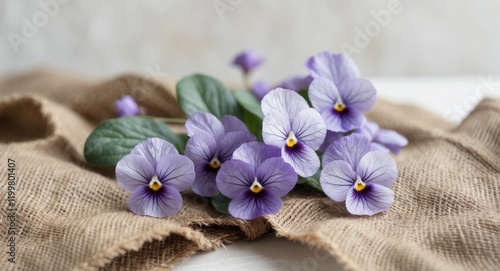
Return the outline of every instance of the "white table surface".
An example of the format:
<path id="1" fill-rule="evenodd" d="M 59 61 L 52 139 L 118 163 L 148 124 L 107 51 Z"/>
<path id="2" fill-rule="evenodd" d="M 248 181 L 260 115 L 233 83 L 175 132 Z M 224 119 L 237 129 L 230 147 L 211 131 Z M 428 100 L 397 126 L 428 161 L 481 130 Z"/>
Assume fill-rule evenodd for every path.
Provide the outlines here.
<path id="1" fill-rule="evenodd" d="M 394 78 L 373 78 L 372 81 L 378 90 L 378 97 L 395 102 L 416 105 L 426 109 L 452 122 L 458 123 L 484 97 L 500 98 L 500 76 L 483 76 Z M 243 271 L 258 270 L 262 271 L 269 270 L 319 270 L 338 271 L 345 270 L 336 261 L 325 252 L 313 249 L 284 239 L 276 238 L 272 233 L 259 240 L 250 242 L 243 241 L 227 245 L 212 252 L 200 252 L 194 255 L 188 260 L 178 265 L 174 270 L 184 271 L 215 270 L 234 270 Z"/>

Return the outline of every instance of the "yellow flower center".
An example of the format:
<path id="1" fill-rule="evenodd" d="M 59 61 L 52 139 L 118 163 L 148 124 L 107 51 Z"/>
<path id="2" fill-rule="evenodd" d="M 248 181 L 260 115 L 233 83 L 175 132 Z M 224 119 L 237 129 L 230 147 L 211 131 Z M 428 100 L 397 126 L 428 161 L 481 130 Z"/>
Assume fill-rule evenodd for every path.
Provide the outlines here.
<path id="1" fill-rule="evenodd" d="M 261 192 L 263 188 L 261 184 L 258 181 L 256 176 L 254 180 L 254 181 L 250 187 L 250 189 L 253 193 L 257 193 Z"/>
<path id="2" fill-rule="evenodd" d="M 296 139 L 295 135 L 293 131 L 291 131 L 288 136 L 286 140 L 286 145 L 291 148 L 292 147 L 294 147 L 298 142 L 297 137 Z"/>
<path id="3" fill-rule="evenodd" d="M 366 185 L 361 179 L 359 176 L 358 176 L 354 185 L 355 190 L 359 192 L 365 189 Z"/>
<path id="4" fill-rule="evenodd" d="M 334 107 L 335 110 L 339 112 L 343 112 L 341 111 L 345 110 L 346 106 L 341 99 L 338 99 L 335 104 Z"/>
<path id="5" fill-rule="evenodd" d="M 162 184 L 157 177 L 158 176 L 154 176 L 151 180 L 149 184 L 150 189 L 152 189 L 154 191 L 158 191 L 162 186 Z"/>
<path id="6" fill-rule="evenodd" d="M 209 164 L 211 168 L 212 167 L 213 169 L 217 169 L 220 168 L 222 164 L 221 163 L 215 156 L 210 162 Z"/>

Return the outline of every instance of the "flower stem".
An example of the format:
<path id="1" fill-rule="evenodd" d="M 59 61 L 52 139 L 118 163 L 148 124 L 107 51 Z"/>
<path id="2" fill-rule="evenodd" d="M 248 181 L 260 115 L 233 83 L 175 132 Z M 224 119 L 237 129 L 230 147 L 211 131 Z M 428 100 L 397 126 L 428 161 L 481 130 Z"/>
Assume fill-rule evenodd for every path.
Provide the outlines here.
<path id="1" fill-rule="evenodd" d="M 298 183 L 298 184 L 302 184 L 310 187 L 320 192 L 324 192 L 323 191 L 319 182 L 319 181 L 312 177 L 300 177 Z"/>
<path id="2" fill-rule="evenodd" d="M 153 117 L 149 117 L 151 118 L 158 121 L 164 122 L 168 124 L 185 124 L 186 120 L 187 119 L 175 118 L 169 118 Z"/>
<path id="3" fill-rule="evenodd" d="M 246 89 L 249 90 L 251 89 L 249 75 L 248 73 L 243 73 L 243 82 Z"/>

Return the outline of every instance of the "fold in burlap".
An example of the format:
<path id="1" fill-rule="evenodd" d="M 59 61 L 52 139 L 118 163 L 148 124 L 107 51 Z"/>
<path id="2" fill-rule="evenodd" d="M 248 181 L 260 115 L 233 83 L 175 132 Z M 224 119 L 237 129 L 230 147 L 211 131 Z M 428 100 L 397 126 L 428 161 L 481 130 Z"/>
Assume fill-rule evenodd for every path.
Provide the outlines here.
<path id="1" fill-rule="evenodd" d="M 113 169 L 88 165 L 82 156 L 85 139 L 98 122 L 114 116 L 112 103 L 123 94 L 130 93 L 153 115 L 169 117 L 183 117 L 174 97 L 171 83 L 134 75 L 127 75 L 108 81 L 96 83 L 59 74 L 41 72 L 8 79 L 0 84 L 0 174 L 4 178 L 0 193 L 4 199 L 7 194 L 7 158 L 16 160 L 17 180 L 16 186 L 17 214 L 16 264 L 7 263 L 7 253 L 2 252 L 2 270 L 136 270 L 168 269 L 197 250 L 212 250 L 225 243 L 244 238 L 255 239 L 272 230 L 279 236 L 326 250 L 349 270 L 497 270 L 500 258 L 500 101 L 484 100 L 457 128 L 420 109 L 380 101 L 369 117 L 387 128 L 394 129 L 408 137 L 411 143 L 396 160 L 399 168 L 399 177 L 394 186 L 395 201 L 390 210 L 372 217 L 355 217 L 348 214 L 343 203 L 337 203 L 312 191 L 294 191 L 284 199 L 284 207 L 278 214 L 253 221 L 235 220 L 214 211 L 206 200 L 191 193 L 184 193 L 184 205 L 179 215 L 164 219 L 136 216 L 127 209 L 128 192 L 119 188 L 112 175 Z M 2 245 L 7 241 L 6 200 L 1 209 Z"/>

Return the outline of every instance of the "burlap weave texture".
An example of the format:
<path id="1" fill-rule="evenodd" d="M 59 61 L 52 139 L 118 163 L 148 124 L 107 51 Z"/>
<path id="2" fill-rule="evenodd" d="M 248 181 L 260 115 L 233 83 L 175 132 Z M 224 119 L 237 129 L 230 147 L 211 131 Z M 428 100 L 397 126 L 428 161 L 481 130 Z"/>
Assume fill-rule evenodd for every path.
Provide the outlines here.
<path id="1" fill-rule="evenodd" d="M 83 146 L 86 138 L 99 122 L 114 116 L 112 102 L 124 94 L 130 93 L 153 115 L 167 117 L 182 117 L 183 113 L 175 101 L 173 83 L 134 75 L 126 75 L 106 81 L 96 82 L 57 73 L 39 72 L 6 79 L 0 83 L 0 176 L 7 176 L 7 159 L 15 159 L 17 174 L 16 194 L 18 238 L 16 244 L 16 264 L 7 263 L 8 254 L 2 251 L 1 270 L 166 270 L 198 250 L 212 250 L 224 243 L 242 239 L 255 239 L 272 230 L 282 237 L 327 250 L 349 270 L 500 270 L 500 101 L 485 100 L 457 127 L 421 109 L 379 101 L 369 117 L 383 127 L 396 130 L 407 137 L 410 143 L 396 159 L 400 174 L 393 188 L 396 198 L 390 210 L 372 217 L 355 217 L 346 213 L 344 205 L 312 191 L 294 191 L 284 199 L 284 207 L 278 214 L 253 221 L 240 221 L 218 213 L 205 200 L 189 192 L 184 193 L 184 206 L 178 215 L 164 219 L 136 216 L 127 209 L 128 192 L 119 188 L 112 175 L 113 168 L 101 168 L 87 164 L 83 157 Z M 5 249 L 7 221 L 6 201 L 1 201 L 1 244 Z M 0 196 L 7 195 L 7 177 L 3 178 Z"/>

